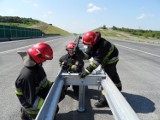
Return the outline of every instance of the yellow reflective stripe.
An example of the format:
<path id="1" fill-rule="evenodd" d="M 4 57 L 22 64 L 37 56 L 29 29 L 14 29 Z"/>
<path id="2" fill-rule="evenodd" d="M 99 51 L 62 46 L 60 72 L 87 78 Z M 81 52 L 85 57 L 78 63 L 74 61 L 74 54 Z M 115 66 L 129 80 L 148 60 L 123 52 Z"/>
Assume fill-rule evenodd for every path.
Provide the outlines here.
<path id="1" fill-rule="evenodd" d="M 49 81 L 47 79 L 42 85 L 41 87 L 44 88 L 47 86 Z"/>
<path id="2" fill-rule="evenodd" d="M 95 68 L 98 66 L 92 61 L 91 60 L 90 65 L 93 66 Z"/>
<path id="3" fill-rule="evenodd" d="M 22 91 L 19 91 L 17 90 L 15 91 L 16 95 L 23 95 Z"/>
<path id="4" fill-rule="evenodd" d="M 40 109 L 44 102 L 44 101 L 41 97 L 38 103 L 37 108 L 38 109 Z"/>
<path id="5" fill-rule="evenodd" d="M 105 61 L 106 62 L 109 56 L 110 56 L 114 49 L 115 48 L 114 45 L 112 45 L 109 52 L 108 53 L 104 58 L 102 63 L 103 65 Z"/>
<path id="6" fill-rule="evenodd" d="M 53 85 L 52 84 L 52 82 L 48 80 L 49 86 Z"/>
<path id="7" fill-rule="evenodd" d="M 75 65 L 72 65 L 71 67 L 71 71 L 72 69 L 74 72 L 75 68 Z"/>
<path id="8" fill-rule="evenodd" d="M 37 110 L 33 111 L 27 111 L 27 113 L 31 115 L 35 115 L 38 114 L 39 111 Z"/>
<path id="9" fill-rule="evenodd" d="M 38 114 L 39 110 L 37 109 L 29 108 L 24 110 L 26 111 L 26 112 L 31 115 L 35 115 Z"/>
<path id="10" fill-rule="evenodd" d="M 90 70 L 89 72 L 86 68 L 85 71 L 89 74 L 90 74 Z"/>
<path id="11" fill-rule="evenodd" d="M 44 100 L 42 98 L 38 97 L 37 97 L 33 105 L 33 108 L 36 109 L 40 109 L 43 104 Z"/>
<path id="12" fill-rule="evenodd" d="M 118 57 L 114 57 L 114 58 L 108 61 L 108 64 L 111 64 L 117 62 L 119 60 Z"/>
<path id="13" fill-rule="evenodd" d="M 114 63 L 118 61 L 118 59 L 117 59 L 113 61 L 109 61 L 108 64 L 110 64 Z"/>
<path id="14" fill-rule="evenodd" d="M 102 90 L 101 93 L 103 95 L 105 95 L 104 90 Z"/>

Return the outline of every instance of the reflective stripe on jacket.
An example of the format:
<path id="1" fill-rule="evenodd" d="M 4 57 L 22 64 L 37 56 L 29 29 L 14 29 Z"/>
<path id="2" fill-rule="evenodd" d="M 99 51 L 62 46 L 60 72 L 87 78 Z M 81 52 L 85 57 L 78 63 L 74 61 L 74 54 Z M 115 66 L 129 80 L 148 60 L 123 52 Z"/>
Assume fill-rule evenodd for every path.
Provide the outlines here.
<path id="1" fill-rule="evenodd" d="M 24 66 L 21 71 L 17 79 L 16 80 L 15 84 L 16 88 L 16 94 L 21 104 L 27 111 L 31 110 L 34 111 L 38 111 L 35 109 L 39 109 L 48 93 L 52 84 L 53 83 L 48 80 L 47 80 L 45 72 L 42 66 L 37 64 L 36 66 L 32 67 L 28 67 Z M 35 113 L 37 112 L 32 112 Z M 36 106 L 37 104 L 37 108 Z"/>
<path id="2" fill-rule="evenodd" d="M 88 48 L 86 52 L 87 55 L 88 53 L 89 58 L 93 57 L 93 58 L 92 62 L 91 60 L 88 67 L 86 68 L 90 73 L 95 69 L 96 69 L 101 63 L 102 67 L 109 64 L 116 64 L 114 63 L 118 62 L 119 58 L 118 60 L 118 49 L 111 43 L 103 38 L 99 38 L 101 39 L 91 48 Z"/>
<path id="3" fill-rule="evenodd" d="M 76 73 L 77 71 L 77 73 L 81 72 L 84 65 L 83 58 L 81 55 L 77 54 L 76 54 L 72 56 L 68 55 L 70 54 L 66 54 L 62 56 L 59 60 L 60 66 L 62 67 L 63 66 L 63 62 L 64 62 L 68 65 L 65 65 L 64 70 L 67 72 Z"/>

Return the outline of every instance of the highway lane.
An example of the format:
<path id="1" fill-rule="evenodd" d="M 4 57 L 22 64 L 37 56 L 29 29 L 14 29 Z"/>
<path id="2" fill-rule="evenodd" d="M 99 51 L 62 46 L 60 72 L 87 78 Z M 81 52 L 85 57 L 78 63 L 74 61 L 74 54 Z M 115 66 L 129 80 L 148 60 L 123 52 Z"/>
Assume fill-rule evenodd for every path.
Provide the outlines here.
<path id="1" fill-rule="evenodd" d="M 58 72 L 59 68 L 59 61 L 58 63 L 59 58 L 65 51 L 65 46 L 69 41 L 74 40 L 74 38 L 72 35 L 71 37 L 67 37 L 59 38 L 55 37 L 51 38 L 37 39 L 28 40 L 16 41 L 12 42 L 0 43 L 1 52 L 0 53 L 0 92 L 1 90 L 0 97 L 1 104 L 0 102 L 0 111 L 1 115 L 0 116 L 0 120 L 19 120 L 19 111 L 20 105 L 18 100 L 16 96 L 15 95 L 15 81 L 23 65 L 22 59 L 20 57 L 16 52 L 17 50 L 21 50 L 23 51 L 27 49 L 27 48 L 31 46 L 35 43 L 40 42 L 46 42 L 51 45 L 54 51 L 54 59 L 45 63 L 44 62 L 44 67 L 46 70 L 47 75 L 48 73 L 48 79 L 52 80 L 53 81 Z M 6 46 L 4 49 L 3 46 Z"/>
<path id="2" fill-rule="evenodd" d="M 21 49 L 26 48 L 30 46 L 32 44 L 46 40 L 44 41 L 47 41 L 51 39 L 49 38 L 42 38 L 36 39 L 37 38 L 33 39 L 25 39 L 21 40 L 13 41 L 0 42 L 0 52 L 1 54 L 4 50 L 6 52 L 4 53 L 9 52 L 12 50 L 12 51 L 18 49 L 16 48 Z M 56 36 L 53 38 L 61 38 L 61 36 Z"/>
<path id="3" fill-rule="evenodd" d="M 160 94 L 160 88 L 159 90 L 160 84 L 160 46 L 158 45 L 152 45 L 144 43 L 129 42 L 123 41 L 125 42 L 119 41 L 114 41 L 115 45 L 119 48 L 120 54 L 120 60 L 118 66 L 118 70 L 120 74 L 123 85 L 123 93 L 127 100 L 133 108 L 138 115 L 140 119 L 141 120 L 159 120 L 160 118 L 160 114 L 159 116 L 160 110 L 160 100 L 159 102 Z"/>
<path id="4" fill-rule="evenodd" d="M 123 85 L 123 89 L 122 93 L 131 106 L 135 111 L 140 119 L 141 120 L 160 120 L 160 114 L 159 116 L 160 110 L 160 89 L 159 91 L 160 83 L 160 79 L 159 81 L 160 75 L 160 46 L 156 45 L 152 45 L 139 43 L 120 41 L 112 41 L 118 48 L 120 52 L 120 60 L 117 66 L 120 77 Z M 71 37 L 51 38 L 44 38 L 28 40 L 24 40 L 4 43 L 0 43 L 0 89 L 1 93 L 0 102 L 1 100 L 0 107 L 0 114 L 1 112 L 0 119 L 3 120 L 20 120 L 19 115 L 19 111 L 20 105 L 18 100 L 15 94 L 15 89 L 14 84 L 15 80 L 19 73 L 23 65 L 22 61 L 20 57 L 16 52 L 18 50 L 25 50 L 31 45 L 38 42 L 43 41 L 48 42 L 52 47 L 54 51 L 54 58 L 52 61 L 48 61 L 44 63 L 44 67 L 46 71 L 49 80 L 54 80 L 59 70 L 59 65 L 58 61 L 59 57 L 65 53 L 65 45 L 70 41 L 74 40 L 76 37 L 70 36 Z M 98 98 L 99 94 L 98 89 L 99 88 L 90 86 L 86 88 L 86 113 L 77 113 L 76 108 L 77 110 L 78 102 L 73 93 L 70 87 L 64 100 L 59 104 L 60 108 L 59 114 L 57 116 L 57 120 L 99 120 L 97 119 L 104 120 L 114 120 L 112 113 L 109 108 L 104 108 L 98 109 L 94 107 L 94 104 Z"/>

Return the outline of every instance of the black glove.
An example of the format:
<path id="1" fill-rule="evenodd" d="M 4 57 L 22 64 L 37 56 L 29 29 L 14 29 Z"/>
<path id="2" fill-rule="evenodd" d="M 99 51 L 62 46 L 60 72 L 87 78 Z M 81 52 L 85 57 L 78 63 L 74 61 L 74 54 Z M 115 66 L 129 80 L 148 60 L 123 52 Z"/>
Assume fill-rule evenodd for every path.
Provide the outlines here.
<path id="1" fill-rule="evenodd" d="M 89 74 L 84 70 L 80 73 L 79 74 L 80 78 L 84 78 Z"/>
<path id="2" fill-rule="evenodd" d="M 68 62 L 67 61 L 63 61 L 62 64 L 62 66 L 68 66 Z"/>
<path id="3" fill-rule="evenodd" d="M 65 62 L 62 62 L 62 68 L 68 71 L 71 67 L 73 65 L 67 61 L 63 61 Z"/>

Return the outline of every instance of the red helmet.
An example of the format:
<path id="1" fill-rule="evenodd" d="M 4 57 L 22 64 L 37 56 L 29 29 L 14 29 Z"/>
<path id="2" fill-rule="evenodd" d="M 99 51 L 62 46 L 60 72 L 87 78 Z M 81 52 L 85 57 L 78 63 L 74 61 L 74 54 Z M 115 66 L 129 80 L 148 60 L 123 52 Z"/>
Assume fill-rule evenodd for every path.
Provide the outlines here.
<path id="1" fill-rule="evenodd" d="M 73 49 L 76 45 L 76 43 L 75 42 L 71 42 L 67 44 L 66 48 L 67 52 L 69 49 Z"/>
<path id="2" fill-rule="evenodd" d="M 46 43 L 41 42 L 36 44 L 33 46 L 34 47 L 28 49 L 27 52 L 36 63 L 42 63 L 47 60 L 52 60 L 53 58 L 53 52 L 51 46 L 50 46 Z"/>
<path id="3" fill-rule="evenodd" d="M 84 45 L 91 46 L 95 44 L 97 40 L 98 34 L 97 36 L 96 32 L 91 32 L 93 31 L 89 32 L 88 32 L 84 34 L 82 41 Z"/>

